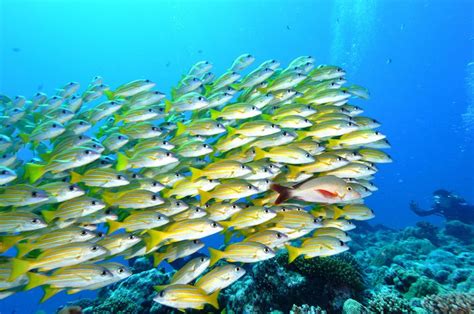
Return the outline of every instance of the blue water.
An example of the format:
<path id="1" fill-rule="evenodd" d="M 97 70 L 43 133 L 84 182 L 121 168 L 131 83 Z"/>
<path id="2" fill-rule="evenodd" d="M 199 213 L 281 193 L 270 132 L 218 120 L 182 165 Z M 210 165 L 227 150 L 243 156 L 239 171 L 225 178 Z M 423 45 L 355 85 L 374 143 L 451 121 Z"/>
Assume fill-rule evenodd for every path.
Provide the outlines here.
<path id="1" fill-rule="evenodd" d="M 472 126 L 463 123 L 462 116 L 474 102 L 473 90 L 469 88 L 469 76 L 474 70 L 468 64 L 474 60 L 474 1 L 445 1 L 183 1 L 108 1 L 0 0 L 0 94 L 32 96 L 38 90 L 51 94 L 59 87 L 72 80 L 86 85 L 95 74 L 103 76 L 107 84 L 114 86 L 138 78 L 148 78 L 156 82 L 158 90 L 168 92 L 186 70 L 198 60 L 213 61 L 215 73 L 224 72 L 236 56 L 247 51 L 257 57 L 257 63 L 273 57 L 285 64 L 297 56 L 310 54 L 316 58 L 316 63 L 342 65 L 347 71 L 349 81 L 370 88 L 371 100 L 361 103 L 368 115 L 382 122 L 382 131 L 386 134 L 393 147 L 390 151 L 395 163 L 380 166 L 375 182 L 380 189 L 366 202 L 375 210 L 377 217 L 370 223 L 381 223 L 394 227 L 412 225 L 419 219 L 408 210 L 408 202 L 413 199 L 425 207 L 430 206 L 432 190 L 443 188 L 454 191 L 472 203 L 474 199 L 474 136 Z M 40 290 L 36 289 L 0 301 L 0 313 L 32 313 L 40 309 L 51 312 L 66 301 L 94 294 L 90 292 L 71 296 L 61 294 L 39 306 Z"/>

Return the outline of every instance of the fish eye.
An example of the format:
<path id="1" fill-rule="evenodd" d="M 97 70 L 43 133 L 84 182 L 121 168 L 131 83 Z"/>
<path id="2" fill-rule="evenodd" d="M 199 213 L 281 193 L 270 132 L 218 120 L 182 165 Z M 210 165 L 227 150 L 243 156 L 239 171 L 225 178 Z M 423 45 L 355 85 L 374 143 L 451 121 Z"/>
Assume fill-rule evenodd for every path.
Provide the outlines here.
<path id="1" fill-rule="evenodd" d="M 219 128 L 224 128 L 224 125 L 220 123 L 218 123 L 217 126 Z"/>
<path id="2" fill-rule="evenodd" d="M 258 110 L 257 107 L 253 106 L 252 106 L 251 110 L 255 110 L 253 111 Z"/>
<path id="3" fill-rule="evenodd" d="M 167 157 L 171 157 L 169 156 L 173 155 L 169 152 L 167 152 L 166 155 Z"/>
<path id="4" fill-rule="evenodd" d="M 212 179 L 208 179 L 208 180 L 209 183 L 213 183 L 215 181 Z"/>
<path id="5" fill-rule="evenodd" d="M 214 228 L 216 228 L 218 226 L 216 222 L 212 222 L 211 226 Z"/>
<path id="6" fill-rule="evenodd" d="M 180 174 L 179 173 L 175 173 L 175 177 L 179 178 L 180 176 Z"/>
<path id="7" fill-rule="evenodd" d="M 160 297 L 164 297 L 165 293 L 164 291 L 161 291 L 159 294 Z"/>
<path id="8" fill-rule="evenodd" d="M 270 251 L 271 250 L 267 247 L 266 247 L 262 250 L 266 253 L 269 253 Z"/>
<path id="9" fill-rule="evenodd" d="M 348 192 L 349 191 L 352 191 L 353 190 L 352 187 L 347 187 Z"/>
<path id="10" fill-rule="evenodd" d="M 195 244 L 199 244 L 199 241 L 196 239 L 192 241 L 194 245 Z"/>
<path id="11" fill-rule="evenodd" d="M 153 131 L 159 131 L 159 128 L 154 126 L 150 129 Z"/>
<path id="12" fill-rule="evenodd" d="M 340 246 L 344 246 L 344 242 L 342 241 L 340 241 Z"/>
<path id="13" fill-rule="evenodd" d="M 150 83 L 151 81 L 148 79 L 145 80 L 146 83 Z"/>
<path id="14" fill-rule="evenodd" d="M 241 169 L 246 169 L 246 166 L 242 164 L 241 167 Z"/>
<path id="15" fill-rule="evenodd" d="M 278 238 L 282 238 L 282 234 L 278 232 L 277 234 L 276 232 L 276 237 Z"/>
<path id="16" fill-rule="evenodd" d="M 68 113 L 67 112 L 67 111 L 63 109 L 61 112 L 64 114 Z"/>
<path id="17" fill-rule="evenodd" d="M 310 123 L 311 122 L 307 119 L 304 119 L 305 124 L 306 123 Z"/>
<path id="18" fill-rule="evenodd" d="M 342 157 L 337 157 L 337 161 L 342 161 L 343 160 Z"/>
<path id="19" fill-rule="evenodd" d="M 101 276 L 106 276 L 107 275 L 107 271 L 105 270 L 104 270 L 101 272 Z"/>
<path id="20" fill-rule="evenodd" d="M 266 213 L 270 213 L 269 209 L 265 209 L 264 212 Z"/>
<path id="21" fill-rule="evenodd" d="M 85 230 L 82 230 L 80 234 L 83 236 L 87 235 L 89 233 Z"/>
<path id="22" fill-rule="evenodd" d="M 92 154 L 92 151 L 90 150 L 85 150 L 85 154 L 88 155 Z"/>
<path id="23" fill-rule="evenodd" d="M 232 205 L 232 208 L 235 209 L 238 207 L 236 205 Z"/>
<path id="24" fill-rule="evenodd" d="M 161 220 L 162 218 L 161 214 L 160 216 L 159 214 L 157 217 L 157 220 Z"/>
<path id="25" fill-rule="evenodd" d="M 73 191 L 77 190 L 77 186 L 73 185 L 71 185 L 68 187 L 69 191 Z"/>
<path id="26" fill-rule="evenodd" d="M 275 124 L 271 124 L 271 128 L 276 128 L 276 125 Z"/>
<path id="27" fill-rule="evenodd" d="M 153 188 L 154 187 L 155 187 L 159 186 L 159 182 L 155 181 L 152 183 Z"/>
<path id="28" fill-rule="evenodd" d="M 380 135 L 381 133 L 377 131 L 376 130 L 375 135 Z"/>
<path id="29" fill-rule="evenodd" d="M 198 207 L 196 207 L 194 211 L 197 213 L 198 213 L 202 210 Z"/>
<path id="30" fill-rule="evenodd" d="M 305 107 L 309 110 L 311 110 L 313 108 L 309 105 L 308 105 Z"/>
<path id="31" fill-rule="evenodd" d="M 7 173 L 7 171 L 6 170 L 2 170 L 1 173 L 2 175 L 6 175 Z"/>
<path id="32" fill-rule="evenodd" d="M 119 135 L 118 138 L 119 140 L 123 140 L 125 138 L 123 136 Z"/>
<path id="33" fill-rule="evenodd" d="M 204 149 L 205 148 L 208 148 L 210 146 L 206 144 L 203 144 Z"/>
<path id="34" fill-rule="evenodd" d="M 34 191 L 31 193 L 32 197 L 37 197 L 38 196 L 38 192 Z"/>
<path id="35" fill-rule="evenodd" d="M 91 203 L 92 205 L 96 205 L 99 203 L 95 200 L 92 200 Z"/>
<path id="36" fill-rule="evenodd" d="M 308 158 L 312 156 L 308 153 L 304 156 Z"/>
<path id="37" fill-rule="evenodd" d="M 57 126 L 58 125 L 54 123 L 53 125 L 52 123 L 52 128 L 56 128 Z"/>
<path id="38" fill-rule="evenodd" d="M 249 185 L 246 187 L 250 190 L 252 190 L 253 186 L 251 185 Z"/>
<path id="39" fill-rule="evenodd" d="M 117 273 L 122 273 L 126 270 L 125 269 L 121 267 L 120 268 L 119 267 L 117 271 L 119 272 Z"/>
<path id="40" fill-rule="evenodd" d="M 36 224 L 40 222 L 41 221 L 37 218 L 34 218 L 30 221 L 35 224 Z"/>
<path id="41" fill-rule="evenodd" d="M 116 179 L 117 177 L 117 180 L 122 180 L 125 178 L 121 175 L 117 175 Z"/>
<path id="42" fill-rule="evenodd" d="M 152 195 L 151 199 L 154 201 L 158 200 L 157 199 L 157 196 L 156 195 Z"/>
<path id="43" fill-rule="evenodd" d="M 287 136 L 290 134 L 288 132 L 284 131 L 283 134 L 283 136 Z"/>
<path id="44" fill-rule="evenodd" d="M 95 245 L 91 247 L 92 252 L 93 251 L 97 251 L 98 250 L 98 246 Z"/>
<path id="45" fill-rule="evenodd" d="M 154 111 L 152 110 L 154 109 L 150 108 L 149 107 L 148 112 L 152 113 Z"/>
<path id="46" fill-rule="evenodd" d="M 135 239 L 136 237 L 133 235 L 129 235 L 128 239 L 129 238 L 131 240 Z"/>
<path id="47" fill-rule="evenodd" d="M 204 99 L 204 97 L 200 96 L 198 98 L 199 101 L 203 101 Z"/>

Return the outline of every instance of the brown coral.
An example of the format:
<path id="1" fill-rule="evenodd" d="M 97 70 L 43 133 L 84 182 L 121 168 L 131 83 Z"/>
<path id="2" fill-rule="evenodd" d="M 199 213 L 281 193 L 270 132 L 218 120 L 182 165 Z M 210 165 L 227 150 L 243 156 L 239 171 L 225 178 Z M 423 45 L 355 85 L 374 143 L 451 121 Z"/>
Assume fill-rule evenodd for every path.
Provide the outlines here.
<path id="1" fill-rule="evenodd" d="M 451 294 L 432 295 L 425 298 L 423 302 L 423 306 L 429 313 L 438 314 L 469 314 L 474 313 L 474 293 L 449 293 Z"/>

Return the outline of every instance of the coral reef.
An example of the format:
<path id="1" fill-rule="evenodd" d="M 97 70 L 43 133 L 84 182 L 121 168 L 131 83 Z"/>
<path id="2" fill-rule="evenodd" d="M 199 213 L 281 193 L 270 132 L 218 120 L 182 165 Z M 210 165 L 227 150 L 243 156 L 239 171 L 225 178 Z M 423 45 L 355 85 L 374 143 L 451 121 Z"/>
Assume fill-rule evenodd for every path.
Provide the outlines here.
<path id="1" fill-rule="evenodd" d="M 423 307 L 430 313 L 437 314 L 468 314 L 473 313 L 474 309 L 474 293 L 449 293 L 451 294 L 437 295 L 433 295 L 428 297 L 424 299 L 423 303 Z"/>
<path id="2" fill-rule="evenodd" d="M 381 226 L 372 226 L 362 223 L 357 233 L 352 234 L 351 251 L 336 256 L 310 259 L 298 258 L 291 264 L 287 263 L 288 255 L 284 250 L 279 252 L 275 258 L 260 263 L 244 265 L 248 273 L 237 282 L 221 292 L 218 303 L 229 313 L 341 313 L 349 314 L 384 313 L 472 313 L 474 294 L 474 237 L 467 238 L 465 234 L 474 234 L 474 227 L 451 220 L 443 228 L 427 223 L 421 223 L 398 231 Z M 152 301 L 155 294 L 152 286 L 166 283 L 172 274 L 153 268 L 150 259 L 140 258 L 129 262 L 135 274 L 123 281 L 101 290 L 96 300 L 81 300 L 72 304 L 81 307 L 84 313 L 172 313 L 172 309 L 163 307 Z"/>

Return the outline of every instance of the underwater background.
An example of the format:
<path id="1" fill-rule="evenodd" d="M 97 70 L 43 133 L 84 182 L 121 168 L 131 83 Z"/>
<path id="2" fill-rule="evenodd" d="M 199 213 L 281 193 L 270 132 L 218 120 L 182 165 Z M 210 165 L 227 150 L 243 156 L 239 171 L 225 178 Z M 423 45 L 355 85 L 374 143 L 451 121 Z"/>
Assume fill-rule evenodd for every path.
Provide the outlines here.
<path id="1" fill-rule="evenodd" d="M 400 267 L 408 269 L 413 265 L 404 264 L 410 257 L 414 264 L 447 264 L 455 257 L 439 257 L 422 261 L 417 252 L 429 256 L 433 251 L 455 246 L 458 253 L 471 253 L 470 258 L 460 257 L 464 262 L 449 270 L 463 269 L 464 280 L 435 277 L 437 269 L 409 275 L 404 274 L 405 286 L 396 290 L 406 295 L 417 278 L 405 278 L 426 275 L 435 293 L 413 295 L 420 297 L 439 292 L 472 291 L 474 282 L 471 272 L 474 263 L 472 237 L 456 240 L 457 233 L 448 234 L 443 217 L 417 217 L 409 208 L 408 203 L 414 199 L 423 209 L 432 206 L 432 191 L 442 188 L 460 195 L 471 205 L 474 200 L 474 1 L 464 1 L 249 1 L 80 1 L 0 0 L 0 94 L 30 96 L 39 91 L 52 94 L 56 88 L 72 80 L 86 84 L 93 76 L 100 75 L 113 87 L 136 78 L 147 78 L 157 83 L 158 90 L 167 92 L 176 84 L 187 69 L 200 60 L 213 61 L 215 72 L 223 72 L 238 55 L 248 52 L 257 58 L 257 62 L 272 58 L 286 64 L 299 55 L 312 55 L 318 64 L 335 64 L 344 68 L 350 81 L 370 89 L 371 99 L 363 103 L 365 112 L 379 121 L 392 146 L 390 154 L 395 162 L 381 166 L 374 183 L 380 189 L 365 201 L 375 211 L 376 217 L 368 223 L 373 226 L 379 224 L 394 229 L 412 227 L 399 232 L 364 227 L 365 237 L 349 252 L 368 250 L 362 259 L 377 255 L 385 245 L 414 246 L 413 252 L 394 252 L 394 256 L 409 254 L 394 268 L 391 260 L 370 265 L 376 269 L 387 267 L 392 276 L 381 285 L 394 286 L 393 277 L 402 277 Z M 96 296 L 96 292 L 82 292 L 72 296 L 62 293 L 39 305 L 41 290 L 35 289 L 0 300 L 0 313 L 34 313 L 41 310 L 51 314 L 67 302 Z M 468 228 L 458 233 L 472 233 L 472 225 L 449 227 Z M 464 283 L 458 290 L 454 280 Z M 426 220 L 434 225 L 415 224 Z M 369 251 L 370 244 L 380 250 Z M 431 237 L 430 243 L 422 242 Z"/>

